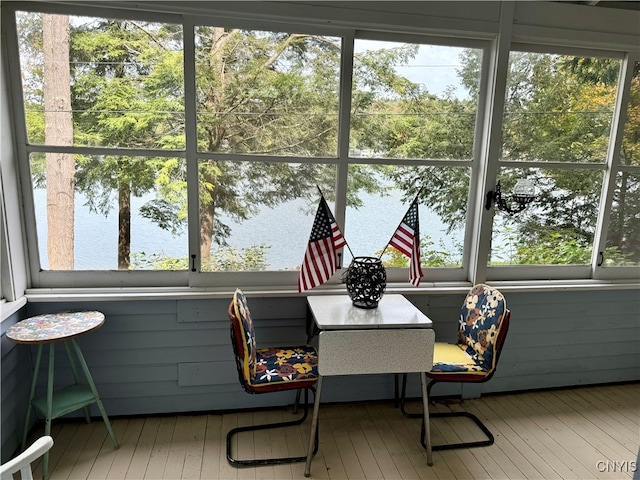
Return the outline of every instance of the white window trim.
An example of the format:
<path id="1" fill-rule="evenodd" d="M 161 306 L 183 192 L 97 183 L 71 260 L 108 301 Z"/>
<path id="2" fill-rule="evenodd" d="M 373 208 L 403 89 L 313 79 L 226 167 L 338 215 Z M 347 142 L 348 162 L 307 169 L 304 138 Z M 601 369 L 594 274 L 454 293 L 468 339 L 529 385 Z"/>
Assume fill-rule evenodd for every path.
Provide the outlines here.
<path id="1" fill-rule="evenodd" d="M 472 20 L 433 21 L 423 29 L 414 24 L 387 26 L 384 21 L 377 25 L 370 15 L 360 18 L 356 7 L 341 22 L 327 21 L 321 16 L 303 21 L 293 17 L 315 9 L 329 15 L 325 7 L 286 6 L 273 9 L 262 6 L 249 13 L 246 6 L 227 7 L 222 16 L 211 17 L 211 23 L 230 22 L 249 28 L 298 28 L 353 39 L 359 27 L 367 30 L 362 36 L 397 38 L 406 33 L 431 41 L 422 34 L 433 33 L 456 35 L 451 44 L 475 42 L 479 45 L 491 38 L 491 50 L 486 49 L 482 78 L 492 89 L 481 88 L 476 136 L 481 129 L 482 137 L 477 137 L 469 196 L 470 210 L 467 220 L 463 269 L 425 269 L 426 277 L 435 285 L 444 282 L 468 281 L 475 283 L 490 280 L 516 281 L 525 278 L 575 279 L 579 282 L 584 281 L 595 288 L 601 288 L 600 279 L 640 279 L 639 269 L 634 267 L 587 267 L 587 275 L 583 266 L 541 266 L 486 267 L 493 211 L 487 212 L 483 208 L 486 191 L 493 189 L 498 168 L 509 164 L 497 160 L 498 139 L 501 129 L 504 84 L 506 80 L 508 55 L 512 39 L 547 46 L 551 43 L 584 53 L 591 50 L 580 49 L 582 34 L 544 26 L 518 26 L 516 20 L 523 10 L 537 8 L 532 5 L 517 5 L 513 2 L 501 2 L 501 22 L 478 20 L 476 31 L 469 31 Z M 167 288 L 191 286 L 196 289 L 218 276 L 217 285 L 229 285 L 235 281 L 235 274 L 241 283 L 271 286 L 283 280 L 289 285 L 296 272 L 281 272 L 213 274 L 155 271 L 82 271 L 64 272 L 42 271 L 39 266 L 35 220 L 31 214 L 26 213 L 26 235 L 32 286 L 37 288 L 84 287 L 108 288 L 114 285 Z M 172 13 L 112 9 L 92 6 L 66 6 L 62 4 L 36 2 L 20 4 L 19 8 L 50 12 L 143 19 L 171 23 L 180 23 L 184 26 L 185 64 L 192 63 L 193 50 L 187 46 L 193 40 L 189 33 L 195 23 L 204 24 L 211 11 L 203 15 L 189 16 L 188 5 L 164 6 Z M 23 190 L 23 208 L 33 212 L 33 202 L 27 158 L 29 151 L 38 151 L 40 147 L 25 147 L 24 129 L 16 129 L 16 139 Z M 630 58 L 638 59 L 637 40 L 640 34 L 605 32 L 597 36 L 611 39 L 602 45 L 612 51 L 631 50 Z M 346 192 L 346 169 L 351 160 L 341 147 L 338 162 L 336 219 L 344 222 L 344 205 L 340 204 Z M 13 85 L 19 78 L 17 51 L 15 44 L 15 24 L 4 15 L 3 28 L 10 39 L 11 50 L 4 48 L 11 71 Z M 197 170 L 193 167 L 199 157 L 194 144 L 188 144 L 182 152 L 161 152 L 166 156 L 186 157 L 189 168 L 189 183 L 197 179 Z M 20 88 L 12 88 L 15 124 L 25 124 Z M 195 132 L 195 112 L 190 102 L 186 101 L 186 129 Z M 194 94 L 192 82 L 186 80 L 195 76 L 188 65 L 185 71 L 185 96 Z M 189 252 L 198 251 L 197 236 L 190 234 Z M 190 210 L 189 225 L 197 225 L 197 208 Z M 390 271 L 390 281 L 400 281 L 401 273 Z M 189 202 L 197 201 L 197 189 L 190 189 Z M 41 147 L 48 151 L 66 151 L 66 147 Z M 606 12 L 607 16 L 621 17 L 629 12 Z M 586 46 L 602 53 L 595 41 Z M 119 154 L 135 155 L 136 151 L 118 150 Z M 328 285 L 340 284 L 337 273 Z M 68 151 L 85 151 L 79 147 L 70 147 Z M 628 91 L 620 97 L 623 106 Z M 105 151 L 110 149 L 86 149 L 86 151 Z M 400 16 L 405 21 L 412 16 L 404 14 Z M 553 5 L 544 5 L 549 8 L 567 8 Z M 467 28 L 466 36 L 457 27 Z M 341 115 L 349 108 L 342 105 Z M 7 12 L 12 12 L 16 7 L 7 7 Z M 150 9 L 159 7 L 151 3 Z M 137 152 L 149 154 L 151 150 Z M 565 41 L 557 38 L 566 35 Z"/>

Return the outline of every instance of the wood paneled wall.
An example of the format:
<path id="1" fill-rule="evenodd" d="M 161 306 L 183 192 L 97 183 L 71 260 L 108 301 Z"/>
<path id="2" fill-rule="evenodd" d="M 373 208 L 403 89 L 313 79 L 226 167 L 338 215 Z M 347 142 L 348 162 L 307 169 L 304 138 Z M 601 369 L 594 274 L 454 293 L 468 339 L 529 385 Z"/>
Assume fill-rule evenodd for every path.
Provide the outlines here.
<path id="1" fill-rule="evenodd" d="M 109 416 L 238 409 L 288 404 L 294 400 L 291 394 L 249 395 L 242 390 L 238 382 L 230 341 L 226 299 L 206 300 L 122 301 L 63 303 L 29 303 L 21 317 L 62 310 L 101 310 L 107 317 L 104 327 L 78 339 Z M 475 388 L 441 385 L 433 389 L 434 396 L 460 394 L 471 396 L 487 393 L 640 380 L 640 293 L 636 290 L 614 291 L 562 291 L 543 293 L 514 292 L 505 295 L 512 313 L 510 329 L 497 373 L 491 381 Z M 4 336 L 7 327 L 18 320 L 11 318 L 2 323 L 2 460 L 15 450 L 25 412 L 31 364 L 28 347 L 11 345 Z M 305 343 L 307 310 L 305 298 L 249 298 L 259 346 Z M 393 375 L 370 376 L 326 378 L 323 390 L 323 402 L 338 402 L 390 398 L 394 395 Z M 465 295 L 409 296 L 418 307 L 433 319 L 437 341 L 455 342 L 459 310 Z M 61 350 L 56 365 L 56 380 L 61 385 L 72 380 L 64 355 Z M 417 375 L 409 378 L 409 396 L 419 396 Z M 43 364 L 38 388 L 44 393 L 46 376 Z"/>

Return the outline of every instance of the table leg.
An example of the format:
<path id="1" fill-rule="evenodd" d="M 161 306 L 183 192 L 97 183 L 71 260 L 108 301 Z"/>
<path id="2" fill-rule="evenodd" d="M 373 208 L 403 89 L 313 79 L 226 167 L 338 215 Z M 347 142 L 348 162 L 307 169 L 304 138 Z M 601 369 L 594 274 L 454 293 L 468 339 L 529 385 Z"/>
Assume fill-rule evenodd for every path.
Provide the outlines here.
<path id="1" fill-rule="evenodd" d="M 33 407 L 32 402 L 35 397 L 35 393 L 41 360 L 42 354 L 43 346 L 41 343 L 37 348 L 36 358 L 29 398 L 26 417 L 23 431 L 23 435 L 21 447 L 23 451 L 26 447 L 26 443 L 30 420 Z"/>
<path id="2" fill-rule="evenodd" d="M 70 365 L 75 383 L 75 384 L 79 384 L 79 377 L 77 367 L 72 355 L 68 342 L 64 342 L 64 345 Z M 90 414 L 88 406 L 83 407 L 86 423 L 90 423 Z"/>
<path id="3" fill-rule="evenodd" d="M 305 477 L 309 477 L 310 475 L 311 462 L 313 457 L 313 453 L 318 425 L 319 410 L 321 391 L 323 377 L 319 375 L 316 385 L 316 389 L 314 402 L 314 406 L 308 449 L 304 475 Z"/>
<path id="4" fill-rule="evenodd" d="M 394 374 L 394 407 L 397 408 L 400 406 L 400 390 L 399 388 L 400 374 L 395 373 L 397 374 Z"/>
<path id="5" fill-rule="evenodd" d="M 119 445 L 112 427 L 103 405 L 100 399 L 98 392 L 81 351 L 80 348 L 75 339 L 71 339 L 72 344 L 76 352 L 79 361 L 93 394 L 102 417 L 115 448 L 118 449 Z"/>
<path id="6" fill-rule="evenodd" d="M 54 382 L 55 360 L 55 343 L 50 343 L 49 348 L 49 365 L 48 372 L 47 395 L 47 412 L 45 420 L 45 435 L 50 437 L 51 431 L 52 416 L 53 404 L 53 392 Z M 49 474 L 48 470 L 49 460 L 49 451 L 46 451 L 43 457 L 43 479 L 46 480 Z"/>
<path id="7" fill-rule="evenodd" d="M 421 372 L 422 400 L 423 398 L 423 426 L 425 443 L 424 444 L 426 449 L 427 455 L 427 462 L 429 466 L 433 465 L 432 453 L 431 436 L 430 432 L 429 409 L 429 402 L 427 390 L 427 385 L 428 381 L 425 372 Z"/>

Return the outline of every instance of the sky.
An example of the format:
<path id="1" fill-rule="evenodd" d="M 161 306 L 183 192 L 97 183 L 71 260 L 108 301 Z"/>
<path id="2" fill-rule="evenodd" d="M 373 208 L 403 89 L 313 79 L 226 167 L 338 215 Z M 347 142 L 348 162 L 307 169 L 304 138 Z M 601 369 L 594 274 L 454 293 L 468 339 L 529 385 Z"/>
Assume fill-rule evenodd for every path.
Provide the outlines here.
<path id="1" fill-rule="evenodd" d="M 462 87 L 456 71 L 462 66 L 459 57 L 464 49 L 459 47 L 453 47 L 433 45 L 421 45 L 418 54 L 410 64 L 397 67 L 396 71 L 400 74 L 405 76 L 415 83 L 424 84 L 428 91 L 439 96 L 443 94 L 448 87 L 452 87 L 455 97 L 462 100 L 468 98 L 466 90 Z M 366 40 L 356 40 L 355 52 L 374 49 L 389 48 L 398 45 L 394 42 L 389 42 Z"/>

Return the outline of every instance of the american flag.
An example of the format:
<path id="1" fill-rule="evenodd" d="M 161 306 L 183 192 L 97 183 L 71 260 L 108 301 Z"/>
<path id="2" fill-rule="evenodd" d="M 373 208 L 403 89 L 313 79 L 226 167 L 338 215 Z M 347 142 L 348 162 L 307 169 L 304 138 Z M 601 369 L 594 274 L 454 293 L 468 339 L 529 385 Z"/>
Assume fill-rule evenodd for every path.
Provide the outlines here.
<path id="1" fill-rule="evenodd" d="M 336 251 L 346 246 L 346 242 L 324 198 L 321 197 L 302 265 L 298 282 L 298 291 L 301 292 L 316 287 L 327 281 L 335 272 L 337 268 Z"/>
<path id="2" fill-rule="evenodd" d="M 418 286 L 423 275 L 420 262 L 420 245 L 419 226 L 418 205 L 416 197 L 390 241 L 390 245 L 394 247 L 410 259 L 409 280 L 412 285 Z"/>

